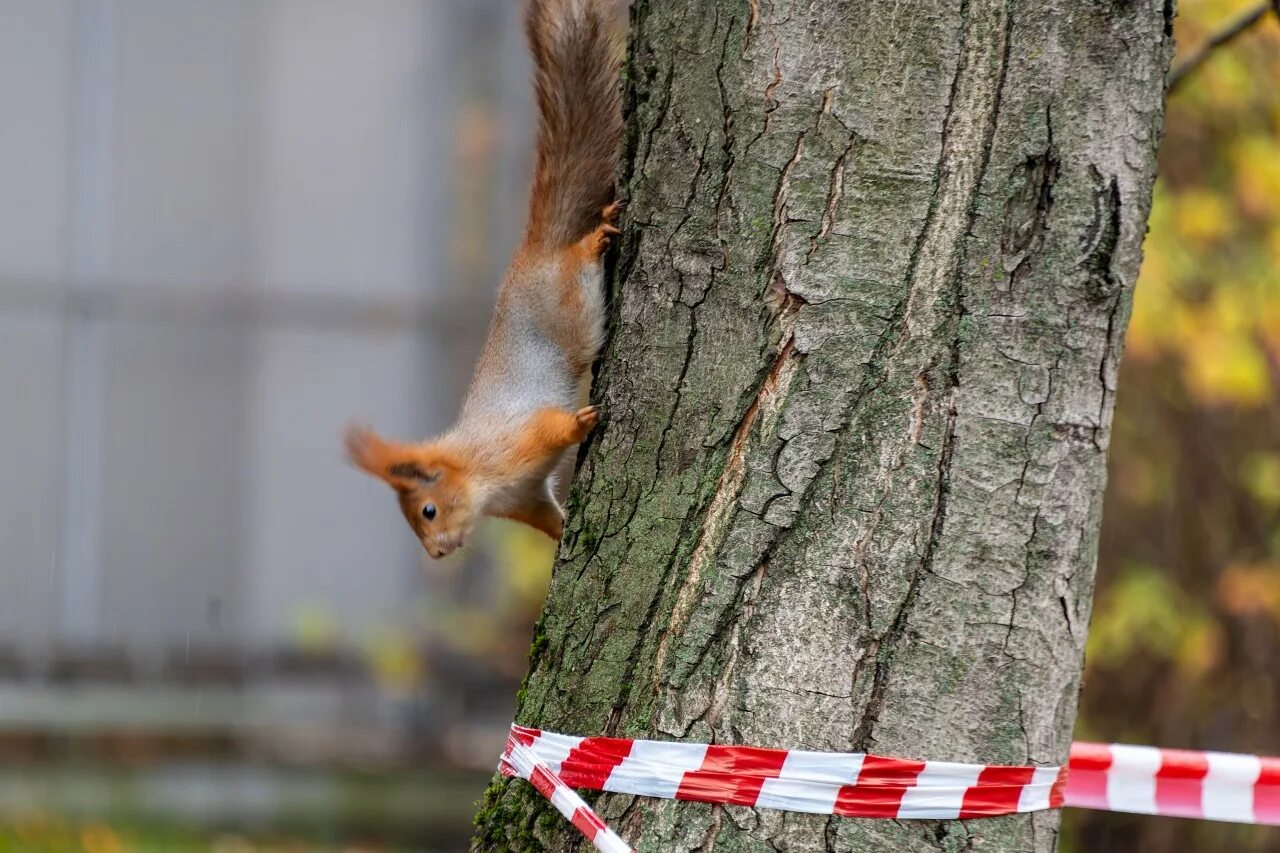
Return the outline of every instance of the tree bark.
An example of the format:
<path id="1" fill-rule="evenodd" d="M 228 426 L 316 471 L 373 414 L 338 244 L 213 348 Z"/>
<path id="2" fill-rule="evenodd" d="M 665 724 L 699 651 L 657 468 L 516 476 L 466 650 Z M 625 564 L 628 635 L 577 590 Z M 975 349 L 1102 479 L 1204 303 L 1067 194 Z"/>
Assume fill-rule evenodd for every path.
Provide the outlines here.
<path id="1" fill-rule="evenodd" d="M 1116 374 L 1148 212 L 1171 41 L 1171 4 L 1161 0 L 955 0 L 922 4 L 869 0 L 637 0 L 632 15 L 624 186 L 631 201 L 613 297 L 613 328 L 594 391 L 607 419 L 585 453 L 516 719 L 567 733 L 676 739 L 1006 764 L 1060 764 L 1066 759 L 1080 686 Z M 869 821 L 602 795 L 600 811 L 640 851 L 1053 850 L 1057 813 L 973 821 Z M 526 783 L 496 780 L 477 819 L 476 850 L 578 850 L 579 840 Z"/>

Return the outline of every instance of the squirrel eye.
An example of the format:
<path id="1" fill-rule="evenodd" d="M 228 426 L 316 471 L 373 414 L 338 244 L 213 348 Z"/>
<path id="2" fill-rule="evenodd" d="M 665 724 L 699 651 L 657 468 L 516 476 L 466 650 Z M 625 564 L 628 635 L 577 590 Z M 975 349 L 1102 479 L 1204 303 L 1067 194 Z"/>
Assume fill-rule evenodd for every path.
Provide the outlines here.
<path id="1" fill-rule="evenodd" d="M 423 516 L 428 520 L 432 520 L 436 517 L 437 509 L 435 505 L 430 502 L 423 507 L 422 512 Z"/>

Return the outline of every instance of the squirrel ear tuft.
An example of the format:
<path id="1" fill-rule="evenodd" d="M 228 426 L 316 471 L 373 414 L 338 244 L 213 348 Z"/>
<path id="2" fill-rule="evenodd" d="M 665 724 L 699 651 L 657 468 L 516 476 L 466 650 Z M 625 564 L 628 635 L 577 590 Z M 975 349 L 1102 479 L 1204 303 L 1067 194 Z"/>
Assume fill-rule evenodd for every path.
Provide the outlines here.
<path id="1" fill-rule="evenodd" d="M 396 463 L 398 455 L 392 445 L 385 441 L 371 428 L 364 426 L 351 426 L 346 431 L 344 442 L 348 459 L 354 466 L 374 476 L 386 479 L 390 476 L 390 469 Z"/>
<path id="2" fill-rule="evenodd" d="M 439 478 L 440 472 L 420 460 L 421 448 L 386 441 L 368 426 L 353 426 L 348 428 L 345 437 L 345 447 L 348 458 L 354 466 L 385 481 L 397 489 L 408 488 L 414 481 L 430 483 Z"/>
<path id="3" fill-rule="evenodd" d="M 426 471 L 418 462 L 408 461 L 402 461 L 391 464 L 388 470 L 390 476 L 402 479 L 420 480 L 428 484 L 438 479 L 440 475 L 440 471 Z"/>

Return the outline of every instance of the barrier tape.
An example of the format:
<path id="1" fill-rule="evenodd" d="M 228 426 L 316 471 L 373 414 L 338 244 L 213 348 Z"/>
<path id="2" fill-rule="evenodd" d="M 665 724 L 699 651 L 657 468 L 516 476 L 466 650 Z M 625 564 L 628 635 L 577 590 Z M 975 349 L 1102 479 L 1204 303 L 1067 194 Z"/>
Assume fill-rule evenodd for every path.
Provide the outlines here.
<path id="1" fill-rule="evenodd" d="M 1056 767 L 1023 767 L 908 760 L 861 753 L 832 753 L 599 737 L 576 737 L 513 725 L 499 768 L 504 774 L 527 779 L 603 853 L 626 853 L 631 850 L 571 789 L 578 788 L 672 799 L 854 817 L 908 819 L 966 819 L 1036 811 L 1065 806 L 1280 826 L 1280 758 L 1088 743 L 1073 743 L 1068 770 Z"/>
<path id="2" fill-rule="evenodd" d="M 505 774 L 520 777 L 528 781 L 602 853 L 634 853 L 631 847 L 609 828 L 577 794 L 527 746 L 512 734 L 498 769 Z"/>
<path id="3" fill-rule="evenodd" d="M 1066 806 L 1132 813 L 1181 817 L 1255 824 L 1280 825 L 1280 759 L 1239 754 L 1076 742 L 1072 745 L 1065 796 Z"/>

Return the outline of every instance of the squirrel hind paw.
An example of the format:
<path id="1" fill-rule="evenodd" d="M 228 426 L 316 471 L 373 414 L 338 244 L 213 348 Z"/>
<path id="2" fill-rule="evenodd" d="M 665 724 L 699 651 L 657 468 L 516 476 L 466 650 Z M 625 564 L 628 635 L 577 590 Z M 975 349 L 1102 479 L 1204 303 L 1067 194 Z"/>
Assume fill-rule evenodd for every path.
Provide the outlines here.
<path id="1" fill-rule="evenodd" d="M 601 219 L 606 223 L 611 225 L 616 223 L 621 214 L 626 209 L 626 201 L 619 199 L 602 209 L 601 214 Z"/>
<path id="2" fill-rule="evenodd" d="M 579 244 L 581 252 L 592 261 L 600 259 L 607 249 L 613 237 L 621 233 L 616 226 L 606 223 L 602 223 L 586 236 L 582 240 Z"/>

